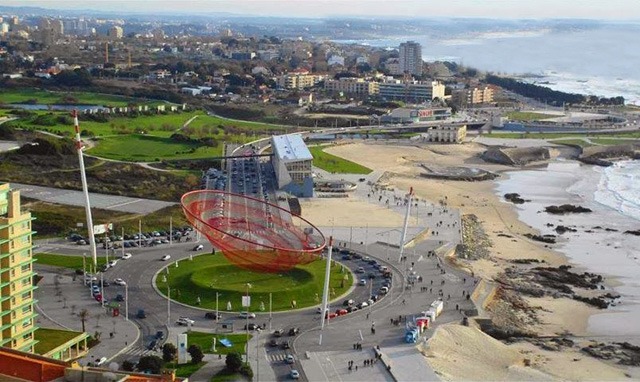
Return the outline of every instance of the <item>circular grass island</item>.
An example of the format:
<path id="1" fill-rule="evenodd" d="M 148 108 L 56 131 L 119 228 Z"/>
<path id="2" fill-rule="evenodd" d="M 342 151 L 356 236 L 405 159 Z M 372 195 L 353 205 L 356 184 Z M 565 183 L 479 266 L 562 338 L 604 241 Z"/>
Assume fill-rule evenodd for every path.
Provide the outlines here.
<path id="1" fill-rule="evenodd" d="M 237 312 L 245 309 L 241 307 L 241 300 L 247 289 L 247 283 L 251 284 L 249 291 L 251 298 L 251 305 L 249 311 L 257 313 L 269 311 L 269 294 L 272 293 L 272 311 L 283 311 L 292 309 L 294 302 L 297 309 L 321 304 L 326 260 L 321 259 L 283 273 L 263 273 L 246 270 L 233 265 L 220 253 L 194 256 L 192 260 L 186 259 L 179 261 L 177 268 L 174 263 L 161 270 L 156 279 L 156 285 L 162 295 L 166 296 L 169 287 L 171 299 L 187 305 L 210 310 L 216 310 L 216 293 L 218 293 L 218 308 L 220 312 L 231 311 Z M 330 300 L 336 299 L 345 294 L 353 284 L 353 276 L 349 269 L 333 261 L 329 288 Z"/>

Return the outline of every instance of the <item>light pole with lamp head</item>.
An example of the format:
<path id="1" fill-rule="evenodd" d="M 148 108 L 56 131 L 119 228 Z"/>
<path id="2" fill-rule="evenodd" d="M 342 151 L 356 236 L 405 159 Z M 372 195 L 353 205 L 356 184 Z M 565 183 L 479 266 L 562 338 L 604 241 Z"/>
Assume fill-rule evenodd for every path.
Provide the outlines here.
<path id="1" fill-rule="evenodd" d="M 249 289 L 251 288 L 251 284 L 250 283 L 246 283 L 246 294 L 243 299 L 242 304 L 246 309 L 245 314 L 246 312 L 246 323 L 245 327 L 246 333 L 246 361 L 248 364 L 248 360 L 249 342 L 248 344 L 249 338 L 249 321 L 248 323 L 250 312 L 250 302 Z"/>

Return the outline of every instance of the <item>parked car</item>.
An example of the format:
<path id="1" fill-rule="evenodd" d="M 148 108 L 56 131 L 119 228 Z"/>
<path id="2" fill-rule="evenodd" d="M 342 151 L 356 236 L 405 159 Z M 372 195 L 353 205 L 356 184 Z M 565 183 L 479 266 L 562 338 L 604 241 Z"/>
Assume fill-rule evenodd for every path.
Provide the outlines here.
<path id="1" fill-rule="evenodd" d="M 295 361 L 295 359 L 293 355 L 289 354 L 285 357 L 285 362 L 288 364 L 293 364 Z"/>
<path id="2" fill-rule="evenodd" d="M 278 347 L 280 345 L 278 341 L 278 340 L 275 339 L 271 339 L 269 343 L 269 346 L 274 347 Z"/>
<path id="3" fill-rule="evenodd" d="M 245 311 L 243 311 L 239 313 L 239 317 L 242 318 L 256 318 L 256 317 L 255 313 L 247 312 Z"/>
<path id="4" fill-rule="evenodd" d="M 100 359 L 94 362 L 94 365 L 97 367 L 104 365 L 107 361 L 107 357 L 101 357 Z"/>
<path id="5" fill-rule="evenodd" d="M 166 255 L 162 256 L 161 260 L 163 261 L 167 261 L 171 259 L 171 256 L 169 255 Z"/>
<path id="6" fill-rule="evenodd" d="M 142 319 L 146 318 L 146 314 L 144 310 L 143 309 L 139 309 L 136 315 L 136 316 L 138 319 Z"/>
<path id="7" fill-rule="evenodd" d="M 294 327 L 290 328 L 290 329 L 288 333 L 289 336 L 294 336 L 298 334 L 299 332 L 299 328 L 297 327 Z"/>
<path id="8" fill-rule="evenodd" d="M 124 296 L 121 294 L 117 294 L 115 298 L 115 301 L 120 302 L 124 302 L 125 300 Z"/>
<path id="9" fill-rule="evenodd" d="M 385 286 L 384 286 L 380 288 L 379 291 L 380 294 L 387 294 L 389 290 L 389 288 Z"/>
<path id="10" fill-rule="evenodd" d="M 221 314 L 220 313 L 212 312 L 209 312 L 205 313 L 205 318 L 210 319 L 218 319 L 218 320 L 222 318 Z"/>
<path id="11" fill-rule="evenodd" d="M 345 309 L 350 313 L 358 310 L 359 309 L 355 306 L 350 306 Z"/>
<path id="12" fill-rule="evenodd" d="M 299 373 L 296 369 L 292 369 L 290 372 L 290 377 L 293 379 L 298 379 L 300 378 L 300 374 Z"/>
<path id="13" fill-rule="evenodd" d="M 277 337 L 281 337 L 284 333 L 284 329 L 278 329 L 273 332 L 273 336 Z"/>
<path id="14" fill-rule="evenodd" d="M 158 340 L 163 340 L 164 338 L 164 332 L 162 331 L 157 331 L 155 337 Z"/>
<path id="15" fill-rule="evenodd" d="M 342 305 L 345 306 L 349 306 L 354 304 L 355 302 L 355 301 L 351 299 L 348 299 L 344 301 Z"/>
<path id="16" fill-rule="evenodd" d="M 376 277 L 377 276 L 373 273 L 369 273 L 368 276 L 369 279 L 375 279 Z"/>
<path id="17" fill-rule="evenodd" d="M 126 260 L 131 258 L 132 256 L 132 254 L 130 253 L 126 253 L 122 255 L 121 258 L 121 259 Z"/>
<path id="18" fill-rule="evenodd" d="M 156 340 L 152 340 L 148 345 L 147 348 L 148 350 L 152 350 L 156 347 L 157 343 L 157 341 Z"/>
<path id="19" fill-rule="evenodd" d="M 359 267 L 356 269 L 356 273 L 365 273 L 365 269 L 363 267 Z"/>
<path id="20" fill-rule="evenodd" d="M 186 317 L 179 317 L 176 322 L 179 325 L 183 325 L 185 326 L 192 325 L 196 322 Z"/>
<path id="21" fill-rule="evenodd" d="M 358 285 L 362 286 L 366 286 L 367 284 L 367 280 L 365 279 L 360 279 L 360 280 L 358 284 Z"/>
<path id="22" fill-rule="evenodd" d="M 199 251 L 204 249 L 204 246 L 201 244 L 197 245 L 193 248 L 193 251 Z"/>
<path id="23" fill-rule="evenodd" d="M 280 348 L 284 350 L 289 349 L 290 349 L 290 345 L 289 341 L 284 341 L 280 344 Z"/>
<path id="24" fill-rule="evenodd" d="M 348 311 L 345 309 L 338 309 L 337 308 L 336 313 L 338 316 L 342 316 L 348 314 Z"/>
<path id="25" fill-rule="evenodd" d="M 362 302 L 357 305 L 358 309 L 362 309 L 369 306 L 370 305 L 366 302 Z"/>
<path id="26" fill-rule="evenodd" d="M 260 326 L 254 323 L 250 323 L 245 325 L 244 326 L 243 330 L 260 330 Z"/>
<path id="27" fill-rule="evenodd" d="M 333 313 L 327 312 L 325 314 L 325 319 L 332 319 L 337 317 L 338 316 L 337 313 Z"/>

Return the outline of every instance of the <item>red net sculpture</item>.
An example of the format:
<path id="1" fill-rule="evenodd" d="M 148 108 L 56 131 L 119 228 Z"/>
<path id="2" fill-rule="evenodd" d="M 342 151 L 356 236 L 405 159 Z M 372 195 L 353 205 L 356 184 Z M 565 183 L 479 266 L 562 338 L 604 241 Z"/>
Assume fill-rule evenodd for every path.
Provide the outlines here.
<path id="1" fill-rule="evenodd" d="M 325 238 L 317 228 L 304 219 L 279 206 L 252 197 L 216 190 L 203 190 L 186 193 L 182 197 L 181 202 L 184 213 L 193 227 L 207 237 L 214 247 L 218 248 L 230 262 L 240 267 L 255 271 L 277 273 L 287 271 L 300 264 L 307 264 L 317 259 L 325 246 Z"/>

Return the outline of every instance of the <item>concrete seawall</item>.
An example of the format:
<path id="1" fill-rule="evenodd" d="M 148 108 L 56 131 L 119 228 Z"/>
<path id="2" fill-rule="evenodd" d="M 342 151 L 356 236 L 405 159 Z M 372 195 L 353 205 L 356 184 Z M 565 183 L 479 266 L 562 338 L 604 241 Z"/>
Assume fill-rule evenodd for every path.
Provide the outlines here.
<path id="1" fill-rule="evenodd" d="M 481 155 L 482 159 L 490 162 L 513 166 L 525 165 L 531 162 L 542 161 L 550 159 L 550 152 L 548 148 L 544 147 L 509 148 L 499 148 L 490 148 Z"/>

